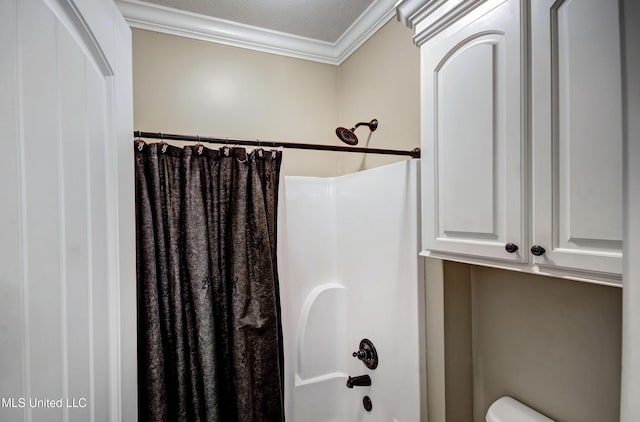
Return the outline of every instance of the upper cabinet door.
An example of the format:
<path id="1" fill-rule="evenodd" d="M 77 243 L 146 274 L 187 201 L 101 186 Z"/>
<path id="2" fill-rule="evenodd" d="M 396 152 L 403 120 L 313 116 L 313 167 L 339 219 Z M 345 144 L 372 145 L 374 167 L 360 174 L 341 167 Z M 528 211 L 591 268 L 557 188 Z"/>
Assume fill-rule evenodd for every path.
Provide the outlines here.
<path id="1" fill-rule="evenodd" d="M 523 144 L 526 135 L 523 130 L 523 85 L 520 22 L 520 6 L 518 0 L 507 0 L 482 14 L 472 13 L 421 46 L 422 68 L 422 177 L 423 249 L 435 256 L 440 252 L 521 262 L 528 259 L 523 212 L 524 203 Z M 508 252 L 504 246 L 510 243 L 518 247 L 516 252 Z"/>
<path id="2" fill-rule="evenodd" d="M 543 247 L 547 251 L 534 260 L 540 267 L 549 266 L 606 273 L 620 274 L 622 261 L 622 124 L 621 71 L 618 2 L 609 0 L 532 1 L 532 105 L 534 220 L 534 243 Z"/>

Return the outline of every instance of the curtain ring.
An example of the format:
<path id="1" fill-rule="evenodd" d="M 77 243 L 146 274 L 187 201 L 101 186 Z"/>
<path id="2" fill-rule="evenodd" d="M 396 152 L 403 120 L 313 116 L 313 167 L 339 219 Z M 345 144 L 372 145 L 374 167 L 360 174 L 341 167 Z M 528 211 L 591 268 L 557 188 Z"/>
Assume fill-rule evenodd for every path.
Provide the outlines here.
<path id="1" fill-rule="evenodd" d="M 137 147 L 138 151 L 142 151 L 144 149 L 145 143 L 142 139 L 139 139 L 137 142 Z"/>
<path id="2" fill-rule="evenodd" d="M 204 146 L 200 144 L 199 143 L 196 147 L 196 151 L 198 155 L 202 155 L 204 148 Z"/>
<path id="3" fill-rule="evenodd" d="M 230 154 L 230 148 L 225 145 L 225 147 L 223 149 L 223 153 L 225 156 L 229 156 Z"/>
<path id="4" fill-rule="evenodd" d="M 257 140 L 256 138 L 258 146 L 257 153 L 257 154 L 259 158 L 263 158 L 263 151 L 261 147 L 261 142 L 258 138 Z"/>
<path id="5" fill-rule="evenodd" d="M 277 151 L 278 150 L 274 149 L 271 151 L 272 159 L 275 159 L 277 155 Z"/>
<path id="6" fill-rule="evenodd" d="M 162 144 L 161 151 L 162 154 L 166 153 L 166 152 L 168 148 L 168 144 L 163 142 Z"/>

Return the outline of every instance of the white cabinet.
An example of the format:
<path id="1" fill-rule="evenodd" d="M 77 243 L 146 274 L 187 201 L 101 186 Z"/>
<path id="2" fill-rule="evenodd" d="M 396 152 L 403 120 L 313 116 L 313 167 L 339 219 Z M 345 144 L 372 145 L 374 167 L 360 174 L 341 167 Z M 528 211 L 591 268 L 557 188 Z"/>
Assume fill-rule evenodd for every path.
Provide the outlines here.
<path id="1" fill-rule="evenodd" d="M 422 231 L 423 255 L 591 281 L 619 284 L 622 260 L 622 110 L 619 12 L 617 0 L 508 0 L 446 1 L 404 0 L 397 5 L 400 19 L 416 29 L 415 41 L 421 47 L 422 203 Z"/>
<path id="2" fill-rule="evenodd" d="M 537 0 L 532 3 L 532 100 L 533 202 L 533 243 L 541 246 L 547 251 L 533 261 L 541 267 L 551 266 L 620 275 L 622 268 L 622 115 L 620 37 L 618 2 L 609 0 L 572 0 L 561 1 Z"/>
<path id="3" fill-rule="evenodd" d="M 524 193 L 523 150 L 521 46 L 518 1 L 506 1 L 478 16 L 470 15 L 456 23 L 452 28 L 461 27 L 447 37 L 435 38 L 422 46 L 422 145 L 423 157 L 422 180 L 423 250 L 442 252 L 520 262 L 527 259 L 527 254 L 506 252 L 504 244 L 522 245 L 526 238 L 523 211 Z"/>

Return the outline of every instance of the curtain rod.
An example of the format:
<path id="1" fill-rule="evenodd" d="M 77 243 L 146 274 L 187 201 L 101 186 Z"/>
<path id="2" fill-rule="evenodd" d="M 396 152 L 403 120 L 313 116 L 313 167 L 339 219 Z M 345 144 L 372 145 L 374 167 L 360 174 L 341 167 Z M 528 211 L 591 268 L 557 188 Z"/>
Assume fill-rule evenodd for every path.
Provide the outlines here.
<path id="1" fill-rule="evenodd" d="M 290 142 L 269 141 L 257 140 L 245 140 L 225 138 L 204 137 L 189 135 L 181 135 L 138 131 L 134 131 L 134 137 L 139 138 L 144 138 L 170 140 L 187 141 L 207 143 L 265 147 L 277 147 L 312 150 L 362 153 L 410 156 L 413 158 L 420 158 L 421 154 L 420 148 L 416 148 L 412 150 L 401 150 L 340 146 L 309 144 Z"/>

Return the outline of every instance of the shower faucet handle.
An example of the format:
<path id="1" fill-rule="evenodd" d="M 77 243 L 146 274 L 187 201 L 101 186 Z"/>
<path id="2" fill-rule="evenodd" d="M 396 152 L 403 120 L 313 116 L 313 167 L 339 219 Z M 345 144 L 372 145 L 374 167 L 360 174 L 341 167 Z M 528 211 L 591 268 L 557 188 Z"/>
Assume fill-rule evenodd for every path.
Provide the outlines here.
<path id="1" fill-rule="evenodd" d="M 352 353 L 352 356 L 362 361 L 367 368 L 371 369 L 375 369 L 378 365 L 378 357 L 377 352 L 372 342 L 367 339 L 362 339 L 359 345 L 359 350 Z"/>
<path id="2" fill-rule="evenodd" d="M 368 350 L 364 349 L 361 349 L 357 351 L 352 353 L 353 358 L 354 357 L 356 357 L 360 360 L 369 359 L 370 357 L 370 353 Z"/>

